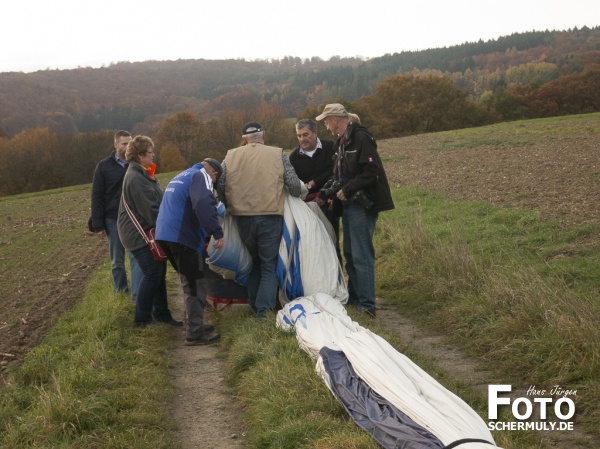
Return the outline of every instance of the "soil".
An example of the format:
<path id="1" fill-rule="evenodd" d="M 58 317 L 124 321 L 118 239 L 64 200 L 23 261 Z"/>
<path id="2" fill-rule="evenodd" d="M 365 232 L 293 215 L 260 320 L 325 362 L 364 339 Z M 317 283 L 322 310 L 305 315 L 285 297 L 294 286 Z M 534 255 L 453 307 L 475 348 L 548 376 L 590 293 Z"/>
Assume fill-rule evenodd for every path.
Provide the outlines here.
<path id="1" fill-rule="evenodd" d="M 172 417 L 180 424 L 176 436 L 181 443 L 183 449 L 201 448 L 206 449 L 242 449 L 246 447 L 245 439 L 246 435 L 243 425 L 243 410 L 236 400 L 229 392 L 225 382 L 225 358 L 219 357 L 220 347 L 218 343 L 213 345 L 188 347 L 183 345 L 184 333 L 176 327 L 173 331 L 174 337 L 174 347 L 171 353 L 174 359 L 173 382 L 175 393 L 171 408 Z M 169 301 L 175 316 L 182 316 L 182 295 L 180 287 L 175 298 Z M 211 323 L 213 311 L 207 311 L 205 315 L 205 323 Z"/>
<path id="2" fill-rule="evenodd" d="M 518 145 L 498 147 L 490 144 L 456 151 L 428 151 L 427 144 L 440 145 L 435 136 L 416 136 L 378 142 L 391 184 L 405 186 L 413 185 L 459 199 L 483 200 L 506 207 L 515 207 L 538 211 L 542 218 L 557 219 L 568 225 L 599 224 L 600 210 L 596 205 L 600 194 L 600 159 L 597 125 L 594 132 L 583 131 L 563 139 L 546 139 L 541 136 L 538 142 L 524 149 Z M 56 320 L 80 298 L 88 281 L 98 264 L 107 259 L 106 244 L 83 232 L 79 250 L 54 255 L 52 262 L 36 266 L 38 282 L 27 283 L 28 289 L 2 293 L 0 316 L 0 377 L 6 366 L 20 362 L 28 351 L 37 344 Z M 180 426 L 177 436 L 185 448 L 237 449 L 246 447 L 241 409 L 224 384 L 224 358 L 218 357 L 219 346 L 186 347 L 182 345 L 183 337 L 174 330 L 174 362 L 173 379 L 175 397 L 171 409 Z M 477 370 L 475 364 L 454 348 L 447 346 L 443 336 L 423 335 L 412 322 L 379 302 L 378 319 L 450 374 L 468 381 L 483 392 L 491 381 L 488 373 Z M 572 438 L 586 436 L 572 433 L 560 442 L 547 442 L 545 447 L 566 449 L 580 447 Z M 78 226 L 84 230 L 87 216 L 80 216 Z M 27 225 L 34 228 L 40 223 L 32 222 Z"/>

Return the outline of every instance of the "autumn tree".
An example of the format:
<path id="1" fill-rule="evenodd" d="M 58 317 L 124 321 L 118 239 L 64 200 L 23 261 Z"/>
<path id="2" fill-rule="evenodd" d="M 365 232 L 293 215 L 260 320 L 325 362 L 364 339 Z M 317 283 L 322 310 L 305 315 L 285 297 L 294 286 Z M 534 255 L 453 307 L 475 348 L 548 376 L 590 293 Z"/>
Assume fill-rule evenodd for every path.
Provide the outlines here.
<path id="1" fill-rule="evenodd" d="M 185 161 L 186 165 L 190 166 L 202 158 L 206 151 L 207 147 L 210 147 L 210 142 L 207 143 L 205 127 L 199 119 L 196 113 L 189 111 L 180 111 L 168 117 L 163 121 L 159 130 L 154 139 L 158 160 L 161 161 L 160 154 L 162 147 L 170 143 L 176 147 Z"/>
<path id="2" fill-rule="evenodd" d="M 182 155 L 178 148 L 171 142 L 168 142 L 162 146 L 160 154 L 160 163 L 161 171 L 166 172 L 179 171 L 185 169 L 188 165 Z"/>
<path id="3" fill-rule="evenodd" d="M 55 187 L 61 183 L 62 179 L 60 175 L 60 159 L 61 141 L 55 133 L 46 128 L 37 128 L 20 132 L 11 139 L 3 142 L 2 151 L 4 160 L 0 170 L 0 191 L 7 195 L 38 191 Z"/>
<path id="4" fill-rule="evenodd" d="M 7 176 L 10 174 L 7 172 L 9 164 L 10 156 L 9 138 L 0 138 L 0 196 L 5 196 L 10 195 L 10 186 L 11 178 Z"/>
<path id="5" fill-rule="evenodd" d="M 559 74 L 559 69 L 557 64 L 545 62 L 531 62 L 526 64 L 522 64 L 508 68 L 505 73 L 504 77 L 508 88 L 517 85 L 525 85 L 530 84 L 539 86 L 558 78 Z"/>
<path id="6" fill-rule="evenodd" d="M 248 121 L 258 121 L 254 114 L 254 109 L 250 110 L 236 109 L 229 109 L 220 115 L 219 120 L 211 120 L 209 128 L 213 135 L 214 139 L 217 143 L 217 149 L 221 149 L 225 152 L 230 149 L 238 146 L 242 144 L 241 135 L 242 128 Z"/>
<path id="7" fill-rule="evenodd" d="M 528 117 L 528 111 L 524 104 L 523 96 L 515 92 L 507 90 L 503 88 L 499 88 L 494 93 L 490 92 L 486 92 L 480 97 L 480 102 L 488 108 L 491 114 L 497 114 L 495 121 L 508 120 L 514 120 L 523 119 Z"/>
<path id="8" fill-rule="evenodd" d="M 561 115 L 596 112 L 600 111 L 600 64 L 590 64 L 582 72 L 563 76 L 551 82 L 545 84 L 530 93 L 526 98 L 525 103 L 530 110 L 532 117 L 547 117 Z"/>
<path id="9" fill-rule="evenodd" d="M 114 131 L 106 129 L 96 132 L 80 133 L 73 137 L 63 146 L 61 158 L 65 166 L 79 168 L 76 170 L 69 169 L 69 175 L 70 185 L 88 183 L 92 182 L 94 170 L 98 162 L 102 159 L 106 158 L 113 150 Z"/>
<path id="10" fill-rule="evenodd" d="M 376 93 L 364 98 L 366 111 L 372 121 L 371 131 L 380 138 L 398 136 L 426 132 L 431 132 L 475 126 L 489 122 L 490 118 L 485 110 L 468 99 L 467 93 L 454 87 L 452 81 L 444 77 L 430 75 L 423 77 L 416 77 L 412 75 L 395 75 L 378 84 Z"/>
<path id="11" fill-rule="evenodd" d="M 269 145 L 287 148 L 294 144 L 295 134 L 294 124 L 286 119 L 284 111 L 280 108 L 262 101 L 258 107 L 249 109 L 240 108 L 230 109 L 221 114 L 218 120 L 212 120 L 207 123 L 207 133 L 212 136 L 213 147 L 214 154 L 222 150 L 224 156 L 229 149 L 239 146 L 242 143 L 241 134 L 242 129 L 245 123 L 252 121 L 259 122 L 265 127 L 266 135 L 266 143 Z"/>

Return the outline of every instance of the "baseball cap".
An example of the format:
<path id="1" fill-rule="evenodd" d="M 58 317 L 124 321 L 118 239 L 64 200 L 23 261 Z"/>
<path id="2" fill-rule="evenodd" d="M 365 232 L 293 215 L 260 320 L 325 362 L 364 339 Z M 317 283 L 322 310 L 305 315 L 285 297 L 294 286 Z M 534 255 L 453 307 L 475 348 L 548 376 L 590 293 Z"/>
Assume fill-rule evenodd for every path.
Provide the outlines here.
<path id="1" fill-rule="evenodd" d="M 327 104 L 324 109 L 322 114 L 316 117 L 316 121 L 320 121 L 327 117 L 332 116 L 349 116 L 344 106 L 338 103 L 333 104 Z"/>
<path id="2" fill-rule="evenodd" d="M 223 171 L 223 169 L 220 163 L 216 160 L 212 158 L 206 158 L 202 161 L 207 163 L 214 169 L 217 174 L 217 179 L 222 175 Z"/>
<path id="3" fill-rule="evenodd" d="M 250 122 L 246 124 L 245 124 L 242 130 L 242 135 L 252 134 L 253 133 L 263 131 L 263 128 L 264 129 L 262 125 L 256 122 Z"/>

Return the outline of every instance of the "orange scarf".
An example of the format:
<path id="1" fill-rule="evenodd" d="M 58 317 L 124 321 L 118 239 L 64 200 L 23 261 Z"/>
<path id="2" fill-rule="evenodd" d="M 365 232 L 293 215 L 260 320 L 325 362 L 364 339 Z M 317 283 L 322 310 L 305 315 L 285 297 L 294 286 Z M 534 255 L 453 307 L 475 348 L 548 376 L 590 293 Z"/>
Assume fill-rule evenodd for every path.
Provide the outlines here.
<path id="1" fill-rule="evenodd" d="M 154 172 L 155 174 L 156 164 L 154 163 L 152 163 L 150 167 L 146 168 L 144 168 L 148 173 L 152 179 L 155 179 Z"/>

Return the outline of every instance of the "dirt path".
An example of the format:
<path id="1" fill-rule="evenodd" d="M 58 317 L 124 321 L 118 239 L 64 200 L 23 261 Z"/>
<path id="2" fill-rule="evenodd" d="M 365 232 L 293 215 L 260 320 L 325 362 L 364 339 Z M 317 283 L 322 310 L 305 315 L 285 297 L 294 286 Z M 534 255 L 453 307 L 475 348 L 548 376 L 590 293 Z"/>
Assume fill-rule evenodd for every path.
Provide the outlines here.
<path id="1" fill-rule="evenodd" d="M 171 353 L 173 360 L 172 382 L 174 387 L 174 397 L 171 407 L 172 416 L 179 424 L 179 429 L 174 436 L 181 442 L 181 449 L 240 449 L 247 448 L 243 423 L 243 411 L 238 401 L 231 396 L 225 383 L 226 359 L 218 356 L 221 349 L 219 344 L 204 346 L 187 347 L 183 345 L 185 335 L 180 328 L 173 329 L 174 345 Z M 178 295 L 169 301 L 175 316 L 182 316 L 182 304 L 181 289 L 177 286 Z M 205 318 L 207 322 L 211 322 L 210 311 Z"/>

